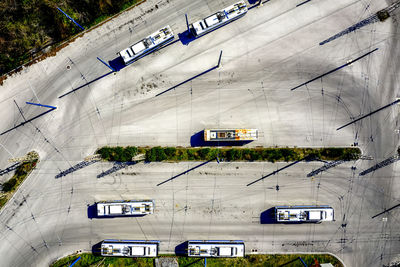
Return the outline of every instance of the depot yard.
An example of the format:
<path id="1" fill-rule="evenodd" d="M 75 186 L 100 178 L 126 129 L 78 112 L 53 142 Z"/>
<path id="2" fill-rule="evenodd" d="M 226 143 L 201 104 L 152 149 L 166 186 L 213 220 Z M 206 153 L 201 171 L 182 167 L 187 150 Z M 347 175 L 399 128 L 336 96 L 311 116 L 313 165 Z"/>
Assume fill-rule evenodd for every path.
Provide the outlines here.
<path id="1" fill-rule="evenodd" d="M 43 266 L 76 251 L 91 251 L 95 245 L 107 239 L 142 240 L 159 240 L 159 253 L 174 253 L 181 244 L 190 240 L 244 240 L 247 257 L 237 261 L 245 261 L 256 258 L 255 254 L 304 253 L 332 253 L 347 266 L 393 266 L 399 262 L 400 252 L 398 199 L 400 190 L 398 156 L 399 136 L 398 72 L 399 68 L 398 17 L 397 0 L 392 3 L 382 0 L 367 2 L 354 0 L 328 1 L 264 1 L 262 5 L 246 1 L 249 12 L 237 20 L 199 38 L 191 38 L 187 35 L 186 14 L 190 25 L 237 1 L 147 0 L 139 6 L 88 32 L 52 57 L 32 65 L 6 79 L 1 87 L 0 168 L 5 171 L 10 165 L 7 160 L 36 150 L 41 160 L 0 212 L 1 229 L 0 255 L 3 266 Z M 274 207 L 287 205 L 326 206 L 333 207 L 335 220 L 320 223 L 278 224 L 268 219 Z M 149 199 L 155 202 L 154 213 L 142 217 L 90 218 L 90 207 L 101 201 Z M 117 54 L 167 25 L 174 31 L 175 40 L 125 67 Z M 204 129 L 258 129 L 257 138 L 238 147 L 220 148 L 218 144 L 204 147 L 201 137 Z M 357 157 L 299 160 L 308 153 L 301 148 L 308 148 L 313 151 L 356 150 Z M 274 154 L 268 161 L 233 161 L 261 147 Z M 121 147 L 104 155 L 105 162 L 93 156 L 97 150 L 105 147 Z M 128 161 L 142 153 L 148 162 Z M 13 175 L 9 171 L 0 177 L 4 185 Z M 381 21 L 376 12 L 386 10 L 389 17 Z M 185 151 L 187 156 L 177 159 L 178 151 Z M 49 112 L 43 105 L 54 107 Z M 39 102 L 42 106 L 26 104 Z"/>

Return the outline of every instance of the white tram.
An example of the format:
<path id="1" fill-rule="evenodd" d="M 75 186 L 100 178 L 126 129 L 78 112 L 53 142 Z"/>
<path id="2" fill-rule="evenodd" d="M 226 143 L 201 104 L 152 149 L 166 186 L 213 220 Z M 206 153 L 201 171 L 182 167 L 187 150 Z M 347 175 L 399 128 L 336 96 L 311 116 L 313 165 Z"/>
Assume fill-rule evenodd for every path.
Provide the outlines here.
<path id="1" fill-rule="evenodd" d="M 237 257 L 244 257 L 245 253 L 245 249 L 244 242 L 240 240 L 228 241 L 230 240 L 189 240 L 188 243 L 188 257 L 231 257 L 229 258 Z"/>
<path id="2" fill-rule="evenodd" d="M 316 223 L 324 221 L 334 221 L 334 211 L 332 207 L 326 206 L 279 206 L 275 208 L 275 214 L 277 222 L 291 222 L 296 223 L 307 222 Z"/>
<path id="3" fill-rule="evenodd" d="M 152 241 L 138 240 L 125 240 L 105 239 L 101 244 L 101 256 L 105 256 L 128 257 L 158 257 L 158 249 L 160 241 L 150 240 Z"/>
<path id="4" fill-rule="evenodd" d="M 158 49 L 163 45 L 173 40 L 174 39 L 174 35 L 169 25 L 168 25 L 157 31 L 131 46 L 123 50 L 118 53 L 121 57 L 126 65 L 127 65 L 152 52 Z"/>
<path id="5" fill-rule="evenodd" d="M 99 202 L 96 204 L 97 208 L 97 217 L 107 217 L 128 216 L 143 215 L 152 214 L 154 211 L 154 200 L 132 200 L 126 201 L 120 200 L 122 201 L 109 201 Z"/>
<path id="6" fill-rule="evenodd" d="M 246 4 L 244 1 L 240 1 L 211 15 L 203 19 L 193 23 L 189 26 L 192 33 L 196 38 L 205 34 L 211 31 L 227 24 L 243 16 L 247 13 L 248 9 Z"/>

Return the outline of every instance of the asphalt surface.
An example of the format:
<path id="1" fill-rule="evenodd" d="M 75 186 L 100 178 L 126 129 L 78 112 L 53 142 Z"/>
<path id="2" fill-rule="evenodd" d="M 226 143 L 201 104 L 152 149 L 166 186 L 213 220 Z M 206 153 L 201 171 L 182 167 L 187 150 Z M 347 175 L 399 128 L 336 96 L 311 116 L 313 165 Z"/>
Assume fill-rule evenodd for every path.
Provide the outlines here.
<path id="1" fill-rule="evenodd" d="M 383 211 L 399 204 L 399 166 L 397 160 L 365 175 L 360 173 L 397 154 L 399 142 L 399 105 L 392 106 L 338 131 L 339 127 L 396 100 L 398 93 L 399 53 L 397 11 L 388 20 L 369 24 L 323 45 L 319 43 L 392 4 L 384 0 L 366 1 L 342 0 L 333 2 L 328 0 L 312 1 L 298 7 L 294 1 L 270 1 L 250 10 L 246 16 L 237 21 L 189 43 L 183 34 L 186 29 L 184 13 L 192 23 L 235 1 L 148 1 L 84 35 L 52 57 L 31 66 L 7 79 L 1 88 L 0 107 L 2 132 L 24 121 L 13 100 L 18 103 L 27 119 L 42 113 L 46 109 L 23 104 L 27 101 L 56 106 L 56 110 L 0 137 L 0 168 L 4 169 L 11 165 L 6 159 L 35 150 L 40 154 L 41 162 L 0 214 L 0 251 L 2 266 L 44 266 L 58 258 L 80 250 L 90 250 L 93 245 L 106 238 L 161 240 L 161 252 L 174 252 L 176 246 L 189 239 L 241 239 L 246 241 L 246 253 L 314 252 L 333 252 L 349 266 L 386 266 L 400 260 L 399 208 L 375 217 Z M 359 145 L 365 155 L 374 159 L 344 163 L 320 173 L 314 178 L 307 177 L 308 173 L 323 166 L 324 162 L 305 162 L 299 163 L 250 186 L 245 186 L 289 163 L 209 163 L 161 185 L 156 185 L 202 163 L 139 163 L 112 172 L 113 163 L 98 162 L 57 178 L 58 174 L 72 167 L 104 145 L 195 146 L 196 134 L 205 128 L 259 128 L 260 139 L 245 146 L 300 146 L 307 147 Z M 170 25 L 179 41 L 139 60 L 115 74 L 106 75 L 109 71 L 96 57 L 115 62 L 117 52 L 166 25 Z M 331 223 L 294 225 L 261 224 L 264 212 L 275 205 L 324 204 L 334 207 L 336 221 Z M 156 200 L 155 214 L 138 218 L 88 219 L 88 207 L 98 200 L 134 199 L 148 198 Z M 377 48 L 378 50 L 352 64 L 292 91 L 289 90 Z M 216 65 L 221 50 L 223 51 L 221 67 L 161 95 L 156 95 Z M 0 176 L 0 182 L 6 181 L 13 173 Z"/>

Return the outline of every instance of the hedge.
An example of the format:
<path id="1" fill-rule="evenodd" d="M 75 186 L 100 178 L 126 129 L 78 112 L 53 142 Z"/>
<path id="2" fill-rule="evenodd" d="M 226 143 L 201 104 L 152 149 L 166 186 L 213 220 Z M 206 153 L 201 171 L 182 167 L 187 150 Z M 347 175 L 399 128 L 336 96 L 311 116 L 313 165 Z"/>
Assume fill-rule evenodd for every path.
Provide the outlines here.
<path id="1" fill-rule="evenodd" d="M 101 155 L 102 159 L 110 161 L 126 162 L 134 160 L 132 158 L 139 154 L 145 154 L 145 162 L 175 161 L 203 161 L 212 160 L 218 157 L 220 160 L 229 161 L 267 161 L 272 162 L 283 161 L 287 162 L 301 160 L 307 158 L 312 159 L 331 160 L 329 161 L 342 160 L 348 161 L 358 159 L 361 154 L 360 148 L 354 147 L 330 148 L 238 148 L 195 148 L 173 147 L 134 147 L 130 146 L 126 147 L 103 147 L 97 150 L 97 153 Z"/>

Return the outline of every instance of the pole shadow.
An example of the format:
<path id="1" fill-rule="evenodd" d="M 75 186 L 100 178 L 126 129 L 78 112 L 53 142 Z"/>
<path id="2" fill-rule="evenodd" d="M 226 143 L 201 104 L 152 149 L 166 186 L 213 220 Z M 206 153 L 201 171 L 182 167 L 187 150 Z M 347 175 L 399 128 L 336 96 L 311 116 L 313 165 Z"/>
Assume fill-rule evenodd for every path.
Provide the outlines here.
<path id="1" fill-rule="evenodd" d="M 113 71 L 111 71 L 99 77 L 94 79 L 94 80 L 88 82 L 72 90 L 67 92 L 57 98 L 62 98 L 82 88 L 91 84 L 92 83 L 97 81 L 115 72 Z"/>
<path id="2" fill-rule="evenodd" d="M 185 171 L 170 178 L 156 185 L 159 186 L 163 184 L 173 180 L 195 169 L 207 164 L 208 163 L 217 159 L 215 158 L 216 159 L 212 159 L 202 163 Z"/>
<path id="3" fill-rule="evenodd" d="M 218 66 L 214 66 L 209 69 L 186 80 L 174 86 L 155 95 L 155 97 L 157 97 L 163 94 L 180 86 L 197 78 L 203 75 L 208 73 L 209 72 L 213 71 L 213 70 L 218 68 Z"/>
<path id="4" fill-rule="evenodd" d="M 372 219 L 388 212 L 398 207 L 400 207 L 400 204 L 398 204 L 388 209 L 386 209 L 382 212 L 375 215 L 371 217 Z"/>
<path id="5" fill-rule="evenodd" d="M 188 245 L 188 241 L 186 241 L 180 244 L 175 247 L 175 255 L 178 256 L 187 256 Z"/>
<path id="6" fill-rule="evenodd" d="M 202 146 L 211 147 L 216 147 L 227 146 L 231 147 L 238 146 L 243 146 L 247 144 L 252 142 L 252 140 L 242 141 L 205 141 L 204 138 L 204 130 L 198 132 L 191 136 L 191 141 L 190 139 L 191 147 L 204 147 Z"/>
<path id="7" fill-rule="evenodd" d="M 40 115 L 36 115 L 36 116 L 17 125 L 12 128 L 5 131 L 0 134 L 1 135 L 3 135 L 11 131 L 32 121 L 50 112 L 51 112 L 57 108 L 52 108 L 44 112 L 39 114 Z"/>
<path id="8" fill-rule="evenodd" d="M 278 222 L 276 222 L 275 213 L 275 206 L 264 211 L 260 214 L 260 224 L 274 224 Z"/>
<path id="9" fill-rule="evenodd" d="M 315 157 L 310 155 L 298 160 L 293 162 L 285 166 L 262 177 L 246 185 L 249 186 L 250 186 L 262 180 L 263 180 L 268 177 L 276 174 L 283 170 L 292 166 L 298 163 L 303 161 L 307 162 L 315 160 Z"/>

